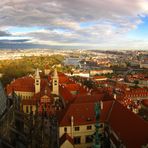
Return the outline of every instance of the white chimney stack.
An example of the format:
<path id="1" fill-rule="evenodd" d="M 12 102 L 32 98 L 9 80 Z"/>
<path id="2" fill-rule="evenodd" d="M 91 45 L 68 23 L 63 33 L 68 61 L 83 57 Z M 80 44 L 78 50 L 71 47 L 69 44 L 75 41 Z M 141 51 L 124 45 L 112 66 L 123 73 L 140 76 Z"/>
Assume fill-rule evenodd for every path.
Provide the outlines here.
<path id="1" fill-rule="evenodd" d="M 71 136 L 73 139 L 73 132 L 74 122 L 74 118 L 75 117 L 71 116 Z"/>
<path id="2" fill-rule="evenodd" d="M 101 110 L 103 110 L 103 101 L 100 101 L 101 106 Z"/>

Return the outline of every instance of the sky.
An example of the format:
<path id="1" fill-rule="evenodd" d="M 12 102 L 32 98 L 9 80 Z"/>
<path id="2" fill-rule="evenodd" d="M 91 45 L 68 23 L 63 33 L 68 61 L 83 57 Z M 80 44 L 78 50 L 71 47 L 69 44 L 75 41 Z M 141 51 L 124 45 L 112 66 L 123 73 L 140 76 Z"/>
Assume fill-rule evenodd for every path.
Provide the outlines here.
<path id="1" fill-rule="evenodd" d="M 68 49 L 100 49 L 104 50 L 115 49 L 137 49 L 148 50 L 148 0 L 0 0 L 0 49 L 31 48 L 45 48 Z"/>

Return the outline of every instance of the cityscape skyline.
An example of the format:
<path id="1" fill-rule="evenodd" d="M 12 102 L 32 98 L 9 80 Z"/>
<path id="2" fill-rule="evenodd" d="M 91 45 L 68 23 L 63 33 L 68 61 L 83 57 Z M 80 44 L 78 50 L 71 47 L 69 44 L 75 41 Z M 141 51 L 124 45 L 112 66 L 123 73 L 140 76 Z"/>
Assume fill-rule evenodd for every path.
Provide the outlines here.
<path id="1" fill-rule="evenodd" d="M 0 49 L 10 48 L 55 48 L 76 49 L 80 48 L 89 49 L 142 49 L 147 50 L 148 44 L 148 0 L 137 0 L 133 1 L 123 0 L 118 1 L 116 0 L 106 0 L 102 1 L 92 0 L 93 1 L 85 0 L 74 0 L 76 1 L 68 0 L 43 0 L 42 2 L 38 0 L 5 0 L 0 2 L 1 9 L 0 12 Z"/>

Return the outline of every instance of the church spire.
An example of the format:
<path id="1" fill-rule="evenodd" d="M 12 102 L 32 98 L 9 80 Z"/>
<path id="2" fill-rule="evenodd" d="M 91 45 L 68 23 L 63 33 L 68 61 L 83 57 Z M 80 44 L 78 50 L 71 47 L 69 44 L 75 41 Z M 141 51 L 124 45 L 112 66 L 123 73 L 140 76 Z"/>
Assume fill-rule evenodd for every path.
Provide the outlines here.
<path id="1" fill-rule="evenodd" d="M 41 92 L 40 91 L 40 83 L 41 81 L 40 77 L 39 70 L 38 67 L 35 73 L 35 93 Z"/>
<path id="2" fill-rule="evenodd" d="M 59 95 L 59 79 L 57 71 L 57 69 L 55 67 L 52 79 L 52 93 L 58 95 Z"/>

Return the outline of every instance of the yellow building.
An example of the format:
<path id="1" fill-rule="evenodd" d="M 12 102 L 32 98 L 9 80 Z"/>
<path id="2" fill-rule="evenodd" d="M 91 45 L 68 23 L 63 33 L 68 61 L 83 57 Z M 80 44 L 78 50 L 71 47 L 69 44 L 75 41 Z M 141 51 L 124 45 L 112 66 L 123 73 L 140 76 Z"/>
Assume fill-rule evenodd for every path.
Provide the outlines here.
<path id="1" fill-rule="evenodd" d="M 61 139 L 64 134 L 66 134 L 72 138 L 73 140 L 73 146 L 76 148 L 88 148 L 92 146 L 93 144 L 94 134 L 96 130 L 95 125 L 96 121 L 95 116 L 95 109 L 94 111 L 95 103 L 93 102 L 85 102 L 81 103 L 73 103 L 66 108 L 64 112 L 58 114 L 59 120 L 59 138 Z M 103 133 L 104 129 L 104 125 L 101 120 L 100 127 L 100 133 Z M 68 141 L 67 144 L 69 144 Z M 66 146 L 66 143 L 65 144 Z"/>

